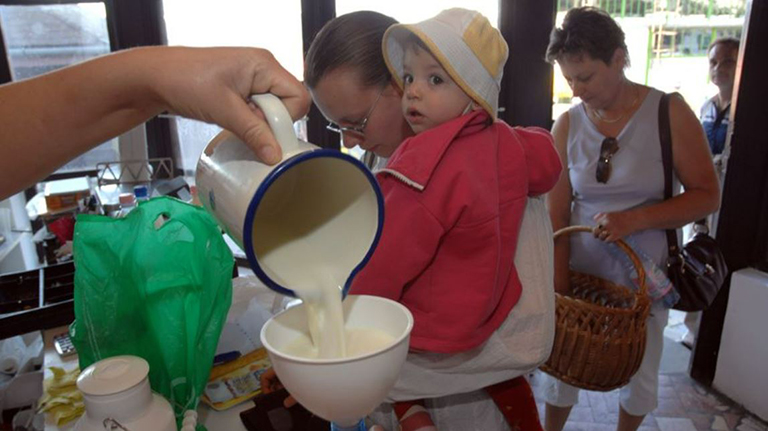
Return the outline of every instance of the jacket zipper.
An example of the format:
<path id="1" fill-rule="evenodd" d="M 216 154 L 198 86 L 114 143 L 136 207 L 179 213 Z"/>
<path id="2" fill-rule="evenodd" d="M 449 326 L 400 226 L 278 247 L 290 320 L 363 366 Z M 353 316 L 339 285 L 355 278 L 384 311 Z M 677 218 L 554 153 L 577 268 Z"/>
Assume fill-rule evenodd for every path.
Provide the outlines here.
<path id="1" fill-rule="evenodd" d="M 381 173 L 386 173 L 391 175 L 405 184 L 414 188 L 420 191 L 424 191 L 424 186 L 412 180 L 401 173 L 392 169 L 386 168 L 375 171 L 376 174 Z"/>

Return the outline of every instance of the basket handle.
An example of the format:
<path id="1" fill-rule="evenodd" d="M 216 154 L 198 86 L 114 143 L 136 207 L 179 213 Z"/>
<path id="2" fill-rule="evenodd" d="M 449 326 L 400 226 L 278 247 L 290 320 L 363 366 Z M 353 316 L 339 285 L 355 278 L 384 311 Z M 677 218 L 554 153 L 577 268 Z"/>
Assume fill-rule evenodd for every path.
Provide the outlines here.
<path id="1" fill-rule="evenodd" d="M 638 274 L 639 284 L 639 293 L 643 296 L 647 296 L 646 278 L 646 274 L 642 264 L 639 258 L 632 248 L 623 240 L 620 239 L 614 242 L 621 250 L 627 254 L 635 267 Z M 561 236 L 579 232 L 593 233 L 594 229 L 590 226 L 568 226 L 560 229 L 554 233 L 554 240 Z"/>

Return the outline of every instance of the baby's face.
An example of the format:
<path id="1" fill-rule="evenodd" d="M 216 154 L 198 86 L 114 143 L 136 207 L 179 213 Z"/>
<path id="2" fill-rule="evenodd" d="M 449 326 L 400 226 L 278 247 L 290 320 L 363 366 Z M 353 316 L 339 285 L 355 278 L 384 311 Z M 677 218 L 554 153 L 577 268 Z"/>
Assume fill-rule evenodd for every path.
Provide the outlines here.
<path id="1" fill-rule="evenodd" d="M 433 56 L 427 51 L 415 44 L 406 47 L 404 59 L 403 75 L 404 91 L 402 101 L 403 114 L 415 133 L 424 131 L 460 116 L 472 101 L 453 80 Z"/>

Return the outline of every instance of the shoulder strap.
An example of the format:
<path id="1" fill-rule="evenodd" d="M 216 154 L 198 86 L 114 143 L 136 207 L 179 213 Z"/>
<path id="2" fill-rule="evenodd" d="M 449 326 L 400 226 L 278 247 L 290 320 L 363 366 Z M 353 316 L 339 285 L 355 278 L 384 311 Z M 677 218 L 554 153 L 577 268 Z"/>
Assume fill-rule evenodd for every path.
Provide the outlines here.
<path id="1" fill-rule="evenodd" d="M 661 146 L 662 159 L 664 174 L 664 200 L 672 198 L 672 182 L 673 171 L 672 148 L 672 140 L 669 113 L 669 102 L 671 95 L 667 93 L 662 95 L 659 106 L 658 118 L 659 138 Z M 672 229 L 667 229 L 666 233 L 667 242 L 670 258 L 679 254 L 676 231 Z"/>

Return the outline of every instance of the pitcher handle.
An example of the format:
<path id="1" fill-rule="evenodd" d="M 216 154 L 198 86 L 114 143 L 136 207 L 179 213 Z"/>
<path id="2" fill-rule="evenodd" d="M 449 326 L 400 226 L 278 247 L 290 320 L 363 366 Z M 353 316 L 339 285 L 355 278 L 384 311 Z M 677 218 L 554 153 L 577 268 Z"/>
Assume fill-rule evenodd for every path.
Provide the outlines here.
<path id="1" fill-rule="evenodd" d="M 253 102 L 264 114 L 271 129 L 282 149 L 284 155 L 299 149 L 299 145 L 293 125 L 291 117 L 285 106 L 277 96 L 269 93 L 250 96 Z"/>

